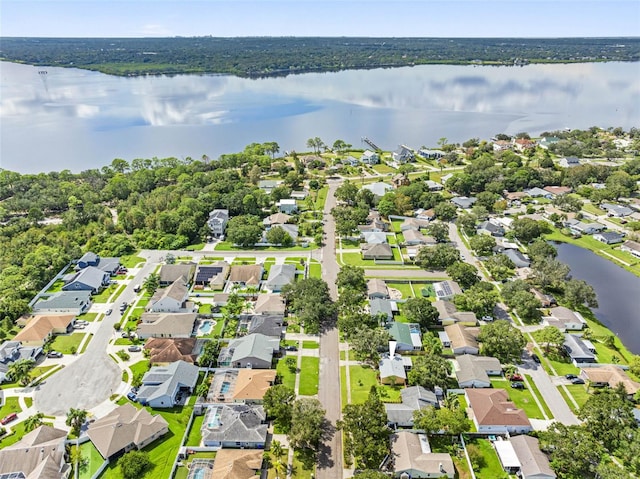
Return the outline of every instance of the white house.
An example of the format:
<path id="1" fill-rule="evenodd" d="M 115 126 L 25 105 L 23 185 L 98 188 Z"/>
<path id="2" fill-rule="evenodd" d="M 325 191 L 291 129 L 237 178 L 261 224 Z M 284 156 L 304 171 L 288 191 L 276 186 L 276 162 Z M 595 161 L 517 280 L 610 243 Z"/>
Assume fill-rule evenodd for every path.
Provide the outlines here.
<path id="1" fill-rule="evenodd" d="M 361 157 L 361 161 L 366 164 L 370 165 L 374 165 L 379 163 L 380 161 L 380 157 L 377 153 L 370 150 L 365 150 Z"/>
<path id="2" fill-rule="evenodd" d="M 503 389 L 478 389 L 466 388 L 465 393 L 471 414 L 472 419 L 478 432 L 491 433 L 504 433 L 508 432 L 512 434 L 529 432 L 533 430 L 532 426 L 525 412 L 521 409 L 517 408 L 513 402 L 509 401 L 507 392 Z"/>
<path id="3" fill-rule="evenodd" d="M 282 199 L 277 202 L 276 205 L 281 213 L 290 214 L 296 213 L 298 209 L 297 206 L 296 200 L 292 198 L 287 199 Z"/>
<path id="4" fill-rule="evenodd" d="M 219 237 L 223 235 L 227 223 L 229 219 L 229 209 L 213 209 L 209 214 L 209 219 L 207 220 L 207 224 L 210 229 L 213 236 L 215 237 Z"/>

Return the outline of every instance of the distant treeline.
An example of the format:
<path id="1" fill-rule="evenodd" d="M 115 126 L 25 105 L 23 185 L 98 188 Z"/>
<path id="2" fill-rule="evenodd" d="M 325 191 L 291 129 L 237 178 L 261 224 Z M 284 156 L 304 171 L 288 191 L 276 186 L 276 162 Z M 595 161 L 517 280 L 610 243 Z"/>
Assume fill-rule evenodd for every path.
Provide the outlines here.
<path id="1" fill-rule="evenodd" d="M 424 64 L 466 64 L 521 65 L 529 63 L 553 63 L 640 60 L 640 38 L 565 38 L 543 39 L 483 38 L 439 38 L 269 37 L 220 38 L 208 37 L 146 38 L 15 38 L 1 37 L 0 59 L 42 66 L 74 67 L 99 71 L 115 75 L 173 74 L 184 73 L 219 73 L 247 77 L 274 76 L 309 72 L 408 66 Z"/>

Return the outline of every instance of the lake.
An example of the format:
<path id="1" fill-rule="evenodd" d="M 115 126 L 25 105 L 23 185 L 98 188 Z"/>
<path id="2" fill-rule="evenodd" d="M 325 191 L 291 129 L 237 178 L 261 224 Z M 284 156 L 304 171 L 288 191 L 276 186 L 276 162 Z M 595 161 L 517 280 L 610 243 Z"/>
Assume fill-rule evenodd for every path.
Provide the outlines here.
<path id="1" fill-rule="evenodd" d="M 584 280 L 593 286 L 597 294 L 599 308 L 592 309 L 598 320 L 618 336 L 629 350 L 635 354 L 640 354 L 640 278 L 607 260 L 586 249 L 567 243 L 554 244 L 558 251 L 558 259 L 570 266 L 572 277 Z"/>
<path id="2" fill-rule="evenodd" d="M 534 134 L 556 129 L 620 126 L 626 129 L 640 125 L 640 63 L 601 63 L 533 65 L 518 67 L 462 66 L 439 65 L 296 75 L 281 78 L 245 79 L 220 75 L 199 75 L 116 77 L 78 69 L 40 67 L 0 62 L 0 167 L 21 172 L 36 172 L 67 169 L 75 172 L 108 164 L 115 158 L 189 157 L 198 158 L 205 154 L 216 159 L 220 154 L 238 151 L 251 142 L 277 141 L 283 150 L 305 151 L 306 139 L 318 136 L 328 144 L 339 138 L 360 148 L 363 135 L 384 149 L 394 149 L 400 144 L 434 147 L 442 136 L 450 142 L 462 142 L 475 136 L 485 140 L 500 132 L 511 134 L 524 131 Z"/>

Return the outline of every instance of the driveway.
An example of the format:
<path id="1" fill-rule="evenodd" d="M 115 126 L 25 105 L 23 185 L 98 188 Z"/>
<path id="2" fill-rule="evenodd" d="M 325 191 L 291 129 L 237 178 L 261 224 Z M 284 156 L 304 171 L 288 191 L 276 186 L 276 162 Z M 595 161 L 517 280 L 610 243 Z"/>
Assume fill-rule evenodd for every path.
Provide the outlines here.
<path id="1" fill-rule="evenodd" d="M 94 335 L 85 352 L 75 361 L 57 373 L 36 389 L 34 396 L 34 403 L 37 409 L 48 415 L 64 416 L 70 408 L 78 408 L 88 410 L 98 405 L 111 396 L 121 386 L 122 374 L 121 369 L 106 353 L 108 343 L 114 332 L 114 324 L 122 318 L 115 307 L 114 312 L 99 323 Z M 124 301 L 132 302 L 136 295 L 133 289 L 135 284 L 141 283 L 146 276 L 153 271 L 156 265 L 147 262 L 118 298 L 118 302 Z"/>

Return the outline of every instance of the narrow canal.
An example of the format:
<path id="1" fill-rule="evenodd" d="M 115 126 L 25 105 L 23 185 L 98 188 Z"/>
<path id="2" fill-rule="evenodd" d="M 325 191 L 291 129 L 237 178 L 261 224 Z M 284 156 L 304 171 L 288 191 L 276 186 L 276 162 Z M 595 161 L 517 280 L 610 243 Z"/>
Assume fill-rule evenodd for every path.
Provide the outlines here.
<path id="1" fill-rule="evenodd" d="M 593 310 L 598 320 L 619 337 L 629 350 L 635 354 L 640 354 L 640 278 L 607 260 L 586 249 L 568 243 L 559 243 L 555 245 L 558 251 L 558 259 L 570 266 L 572 277 L 584 280 L 593 286 L 597 294 L 599 307 Z"/>

